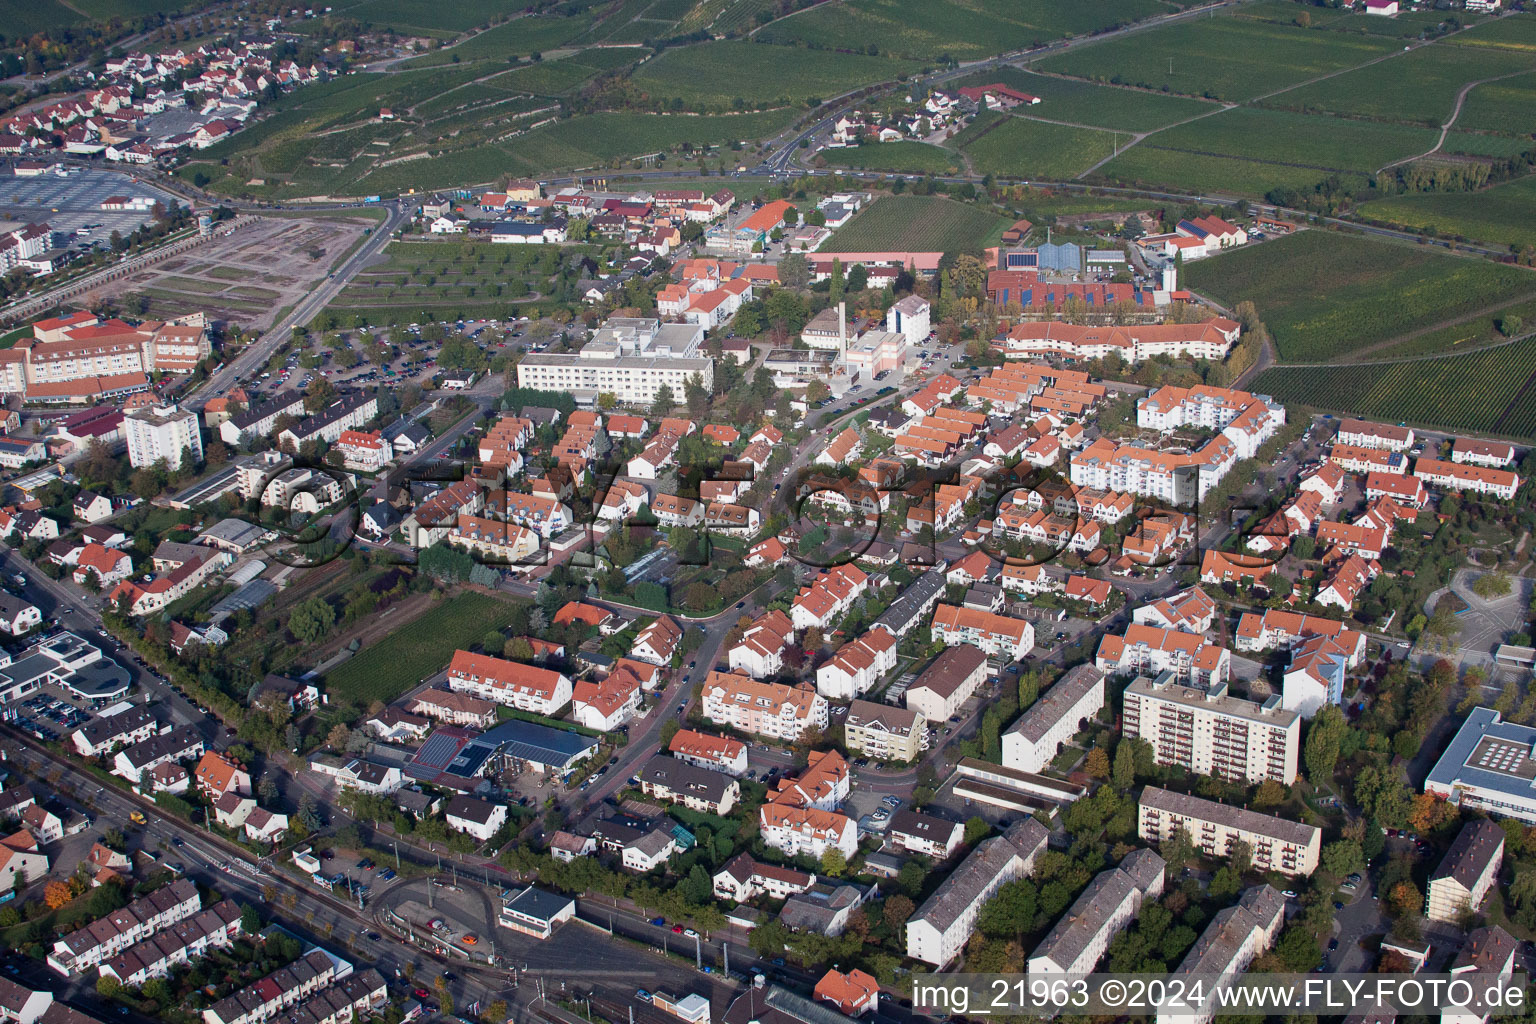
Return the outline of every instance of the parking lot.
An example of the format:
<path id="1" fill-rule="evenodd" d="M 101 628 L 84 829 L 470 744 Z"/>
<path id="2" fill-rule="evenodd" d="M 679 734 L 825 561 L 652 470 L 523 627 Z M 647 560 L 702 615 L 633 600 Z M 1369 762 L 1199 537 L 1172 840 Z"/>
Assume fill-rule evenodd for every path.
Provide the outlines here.
<path id="1" fill-rule="evenodd" d="M 88 234 L 72 241 L 108 240 L 114 230 L 126 235 L 151 219 L 150 209 L 109 211 L 101 209 L 101 203 L 110 197 L 144 197 L 170 206 L 178 203 L 174 197 L 125 173 L 92 168 L 71 168 L 67 177 L 48 172 L 35 177 L 12 177 L 8 166 L 0 180 L 0 219 L 28 223 L 45 222 L 57 232 L 70 235 L 90 225 Z"/>

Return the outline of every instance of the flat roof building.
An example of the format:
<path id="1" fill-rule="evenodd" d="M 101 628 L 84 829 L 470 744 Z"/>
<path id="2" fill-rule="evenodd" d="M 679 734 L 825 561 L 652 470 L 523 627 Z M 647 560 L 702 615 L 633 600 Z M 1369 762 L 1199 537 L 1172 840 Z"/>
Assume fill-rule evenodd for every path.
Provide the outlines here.
<path id="1" fill-rule="evenodd" d="M 1321 844 L 1321 829 L 1298 822 L 1151 786 L 1145 786 L 1139 802 L 1139 836 L 1146 841 L 1160 843 L 1182 830 L 1205 856 L 1226 858 L 1236 843 L 1245 843 L 1251 848 L 1253 866 L 1262 871 L 1272 870 L 1289 876 L 1310 876 L 1318 866 Z"/>
<path id="2" fill-rule="evenodd" d="M 1479 810 L 1494 816 L 1510 817 L 1536 825 L 1536 729 L 1503 721 L 1499 712 L 1481 706 L 1474 709 L 1448 744 L 1425 780 L 1424 791 L 1442 796 L 1459 807 Z"/>

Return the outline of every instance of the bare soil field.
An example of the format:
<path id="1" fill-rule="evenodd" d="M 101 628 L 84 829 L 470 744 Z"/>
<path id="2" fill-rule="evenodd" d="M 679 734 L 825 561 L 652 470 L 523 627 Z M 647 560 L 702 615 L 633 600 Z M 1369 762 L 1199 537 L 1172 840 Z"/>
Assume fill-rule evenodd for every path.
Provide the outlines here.
<path id="1" fill-rule="evenodd" d="M 358 240 L 370 222 L 335 218 L 264 218 L 182 256 L 152 266 L 109 284 L 100 293 L 117 298 L 129 312 L 159 319 L 201 310 L 214 319 L 227 321 L 244 328 L 265 329 L 328 274 L 332 265 Z"/>

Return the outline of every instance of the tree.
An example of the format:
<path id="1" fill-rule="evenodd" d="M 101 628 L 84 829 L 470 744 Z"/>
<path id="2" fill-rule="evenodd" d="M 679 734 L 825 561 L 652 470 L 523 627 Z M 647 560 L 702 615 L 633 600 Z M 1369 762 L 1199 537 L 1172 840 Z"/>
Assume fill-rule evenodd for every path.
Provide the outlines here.
<path id="1" fill-rule="evenodd" d="M 73 894 L 68 883 L 63 881 L 51 881 L 45 886 L 44 895 L 44 902 L 49 909 L 56 910 L 70 902 L 73 897 Z"/>
<path id="2" fill-rule="evenodd" d="M 241 910 L 242 930 L 248 935 L 256 935 L 260 933 L 262 925 L 262 919 L 259 911 L 253 906 L 249 904 L 243 904 Z"/>
<path id="3" fill-rule="evenodd" d="M 690 415 L 696 419 L 702 419 L 709 409 L 710 401 L 710 393 L 704 385 L 700 373 L 694 373 L 685 380 L 685 402 Z"/>
<path id="4" fill-rule="evenodd" d="M 445 979 L 440 975 L 434 979 L 434 986 L 439 1001 L 440 1012 L 445 1015 L 452 1015 L 454 1004 Z"/>
<path id="5" fill-rule="evenodd" d="M 507 659 L 526 663 L 532 661 L 534 657 L 534 651 L 530 641 L 527 637 L 518 636 L 507 640 L 503 647 L 503 656 Z"/>
<path id="6" fill-rule="evenodd" d="M 663 383 L 657 390 L 654 396 L 651 408 L 651 415 L 655 417 L 667 417 L 676 406 L 675 396 L 670 386 Z"/>
<path id="7" fill-rule="evenodd" d="M 1274 807 L 1284 803 L 1288 796 L 1286 786 L 1274 780 L 1264 780 L 1256 789 L 1253 800 L 1253 804 L 1256 809 Z"/>
<path id="8" fill-rule="evenodd" d="M 1315 787 L 1323 787 L 1331 783 L 1340 749 L 1345 727 L 1342 710 L 1331 704 L 1321 708 L 1314 717 L 1309 728 L 1303 754 L 1309 780 Z"/>
<path id="9" fill-rule="evenodd" d="M 1351 840 L 1343 839 L 1328 844 L 1321 852 L 1321 868 L 1339 880 L 1353 873 L 1363 870 L 1365 862 L 1360 844 Z"/>
<path id="10" fill-rule="evenodd" d="M 778 276 L 780 281 L 785 287 L 797 289 L 803 288 L 809 283 L 809 272 L 808 263 L 805 256 L 800 253 L 788 253 L 781 256 L 778 265 Z"/>
<path id="11" fill-rule="evenodd" d="M 841 877 L 847 869 L 847 862 L 846 857 L 840 849 L 829 845 L 820 859 L 821 873 L 830 877 Z"/>
<path id="12" fill-rule="evenodd" d="M 1394 885 L 1389 893 L 1388 902 L 1391 909 L 1400 917 L 1406 917 L 1417 914 L 1423 906 L 1422 894 L 1411 881 L 1403 880 Z"/>
<path id="13" fill-rule="evenodd" d="M 1110 763 L 1109 758 L 1102 746 L 1097 746 L 1090 750 L 1085 760 L 1085 770 L 1093 779 L 1107 779 L 1110 774 Z"/>
<path id="14" fill-rule="evenodd" d="M 335 612 L 323 598 L 314 597 L 297 605 L 290 614 L 288 625 L 289 631 L 299 640 L 306 643 L 316 643 L 329 633 L 335 623 Z"/>
<path id="15" fill-rule="evenodd" d="M 988 835 L 991 831 L 991 826 L 979 816 L 974 816 L 965 823 L 963 838 L 966 845 L 973 845 Z"/>
<path id="16" fill-rule="evenodd" d="M 1115 788 L 1123 792 L 1129 789 L 1134 785 L 1135 777 L 1135 767 L 1134 752 L 1131 744 L 1127 741 L 1121 741 L 1116 748 L 1111 774 L 1111 781 Z"/>
<path id="17" fill-rule="evenodd" d="M 119 991 L 121 986 L 118 980 L 110 975 L 102 974 L 97 980 L 95 988 L 99 995 L 106 999 L 113 999 Z"/>
<path id="18" fill-rule="evenodd" d="M 894 930 L 899 930 L 907 921 L 915 910 L 915 906 L 912 900 L 903 894 L 897 894 L 889 897 L 884 901 L 883 910 L 883 920 Z"/>

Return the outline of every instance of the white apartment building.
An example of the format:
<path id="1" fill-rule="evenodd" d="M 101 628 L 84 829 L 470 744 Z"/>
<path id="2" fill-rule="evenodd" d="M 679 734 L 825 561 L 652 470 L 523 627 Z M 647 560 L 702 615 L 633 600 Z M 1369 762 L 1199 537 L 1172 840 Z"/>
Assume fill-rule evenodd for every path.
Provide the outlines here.
<path id="1" fill-rule="evenodd" d="M 1253 865 L 1260 871 L 1273 871 L 1290 876 L 1309 876 L 1318 868 L 1322 834 L 1319 828 L 1290 820 L 1163 789 L 1151 785 L 1144 787 L 1139 803 L 1139 837 L 1151 843 L 1161 843 L 1182 830 L 1200 851 L 1211 857 L 1227 857 L 1235 843 L 1246 843 L 1252 850 Z"/>
<path id="2" fill-rule="evenodd" d="M 1300 747 L 1301 715 L 1282 707 L 1280 695 L 1273 695 L 1262 704 L 1227 695 L 1225 683 L 1206 689 L 1182 685 L 1166 672 L 1154 678 L 1143 676 L 1133 681 L 1124 691 L 1123 736 L 1142 739 L 1151 744 L 1157 764 L 1176 766 L 1193 773 L 1253 784 L 1269 779 L 1289 786 L 1296 778 Z"/>
<path id="3" fill-rule="evenodd" d="M 124 413 L 124 429 L 131 466 L 137 468 L 153 465 L 162 458 L 174 470 L 183 460 L 184 452 L 189 451 L 192 463 L 203 462 L 203 444 L 196 414 L 171 405 L 129 410 Z"/>
<path id="4" fill-rule="evenodd" d="M 955 715 L 988 675 L 988 657 L 979 647 L 961 643 L 944 650 L 905 691 L 904 700 L 907 709 L 918 711 L 930 722 L 942 722 Z"/>
<path id="5" fill-rule="evenodd" d="M 1465 914 L 1478 912 L 1489 892 L 1497 882 L 1503 859 L 1506 836 L 1502 828 L 1487 819 L 1478 819 L 1464 825 L 1429 881 L 1426 903 L 1425 916 L 1432 920 L 1458 925 Z"/>
<path id="6" fill-rule="evenodd" d="M 182 878 L 56 940 L 47 959 L 50 967 L 67 977 L 82 975 L 106 960 L 159 931 L 194 915 L 201 909 L 202 901 L 196 885 L 189 879 Z"/>
<path id="7" fill-rule="evenodd" d="M 1107 674 L 1137 673 L 1155 676 L 1164 672 L 1172 672 L 1176 678 L 1195 686 L 1204 687 L 1227 681 L 1230 674 L 1231 654 L 1226 649 L 1207 642 L 1203 635 L 1132 623 L 1120 637 L 1108 633 L 1101 639 L 1094 665 Z"/>
<path id="8" fill-rule="evenodd" d="M 1413 447 L 1415 442 L 1415 431 L 1410 427 L 1378 423 L 1352 418 L 1340 420 L 1336 436 L 1337 443 L 1370 449 L 1401 452 L 1407 451 Z"/>
<path id="9" fill-rule="evenodd" d="M 843 645 L 829 661 L 819 667 L 816 674 L 817 690 L 822 696 L 832 700 L 850 700 L 867 692 L 887 673 L 895 669 L 897 644 L 894 636 L 882 629 L 874 629 L 862 636 Z"/>
<path id="10" fill-rule="evenodd" d="M 1031 954 L 1027 964 L 1028 974 L 1039 975 L 1091 973 L 1107 951 L 1111 939 L 1139 912 L 1144 902 L 1158 900 L 1164 889 L 1166 863 L 1153 850 L 1137 849 L 1126 855 L 1119 865 L 1098 874 Z"/>
<path id="11" fill-rule="evenodd" d="M 1236 979 L 1259 954 L 1271 947 L 1285 921 L 1285 900 L 1274 888 L 1266 884 L 1247 890 L 1236 905 L 1219 911 L 1176 969 L 1175 976 L 1217 979 L 1208 983 L 1211 988 L 1226 986 Z M 1193 1012 L 1187 1006 L 1171 1013 L 1155 1014 L 1155 1024 L 1208 1024 L 1214 1017 L 1214 1011 Z"/>
<path id="12" fill-rule="evenodd" d="M 931 627 L 932 639 L 953 646 L 964 644 L 975 647 L 991 656 L 1017 660 L 1033 649 L 1035 642 L 1034 627 L 1028 621 L 985 611 L 947 604 L 938 604 L 934 611 Z"/>
<path id="13" fill-rule="evenodd" d="M 451 690 L 542 715 L 553 715 L 572 701 L 573 682 L 564 674 L 551 670 L 457 649 L 447 670 L 447 683 Z"/>
<path id="14" fill-rule="evenodd" d="M 1048 843 L 1049 831 L 1032 817 L 1027 817 L 1010 827 L 1004 835 L 983 840 L 918 909 L 906 924 L 907 956 L 942 969 L 959 955 L 972 935 L 982 906 L 1005 884 L 1028 875 Z"/>
<path id="15" fill-rule="evenodd" d="M 792 743 L 810 729 L 826 729 L 829 717 L 829 703 L 808 684 L 793 686 L 759 681 L 743 675 L 711 671 L 705 685 L 703 699 L 703 714 L 712 721 L 740 731 Z"/>
<path id="16" fill-rule="evenodd" d="M 523 357 L 517 368 L 519 386 L 573 394 L 582 405 L 592 404 L 600 393 L 612 393 L 624 404 L 650 404 L 661 386 L 666 385 L 680 400 L 689 378 L 697 374 L 706 389 L 713 389 L 713 359 L 698 355 L 705 331 L 701 324 L 663 324 L 655 318 L 610 318 L 577 354 L 531 353 Z"/>
<path id="17" fill-rule="evenodd" d="M 1092 666 L 1084 664 L 1069 670 L 1038 698 L 1001 737 L 1002 763 L 1005 767 L 1032 773 L 1039 772 L 1055 758 L 1063 744 L 1071 740 L 1084 724 L 1104 707 L 1105 674 Z"/>
<path id="18" fill-rule="evenodd" d="M 1511 471 L 1466 463 L 1420 458 L 1415 461 L 1413 473 L 1427 484 L 1450 490 L 1489 494 L 1504 500 L 1512 500 L 1520 485 L 1520 477 Z"/>
<path id="19" fill-rule="evenodd" d="M 895 303 L 887 312 L 886 323 L 886 331 L 904 335 L 908 348 L 919 348 L 931 332 L 931 313 L 930 304 L 918 295 L 910 295 Z"/>

